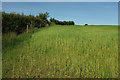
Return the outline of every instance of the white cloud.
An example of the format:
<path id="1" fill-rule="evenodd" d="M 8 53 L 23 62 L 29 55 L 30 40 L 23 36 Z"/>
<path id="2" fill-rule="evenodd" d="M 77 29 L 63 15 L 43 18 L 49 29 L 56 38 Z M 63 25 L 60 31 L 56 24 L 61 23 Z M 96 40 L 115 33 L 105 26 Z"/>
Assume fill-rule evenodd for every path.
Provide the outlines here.
<path id="1" fill-rule="evenodd" d="M 120 0 L 2 0 L 2 2 L 119 2 Z"/>

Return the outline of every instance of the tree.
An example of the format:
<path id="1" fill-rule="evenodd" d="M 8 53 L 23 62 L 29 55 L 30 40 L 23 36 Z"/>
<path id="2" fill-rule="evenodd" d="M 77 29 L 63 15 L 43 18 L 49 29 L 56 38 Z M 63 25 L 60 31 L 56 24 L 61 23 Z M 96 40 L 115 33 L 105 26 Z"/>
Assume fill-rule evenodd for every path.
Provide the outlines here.
<path id="1" fill-rule="evenodd" d="M 2 24 L 3 28 L 2 29 L 3 33 L 12 32 L 17 32 L 15 33 L 19 34 L 25 31 L 26 29 L 27 24 L 29 27 L 30 25 L 30 28 L 38 27 L 36 28 L 45 27 L 48 23 L 49 25 L 49 22 L 47 18 L 49 17 L 49 13 L 45 12 L 47 13 L 39 13 L 39 15 L 35 16 L 30 14 L 29 16 L 24 15 L 24 13 L 21 14 L 21 16 L 18 12 L 17 14 L 13 13 L 8 13 L 2 12 L 2 21 L 3 23 Z"/>
<path id="2" fill-rule="evenodd" d="M 54 18 L 50 18 L 50 22 L 55 23 L 57 25 L 74 25 L 76 24 L 72 21 L 61 21 L 57 20 Z"/>

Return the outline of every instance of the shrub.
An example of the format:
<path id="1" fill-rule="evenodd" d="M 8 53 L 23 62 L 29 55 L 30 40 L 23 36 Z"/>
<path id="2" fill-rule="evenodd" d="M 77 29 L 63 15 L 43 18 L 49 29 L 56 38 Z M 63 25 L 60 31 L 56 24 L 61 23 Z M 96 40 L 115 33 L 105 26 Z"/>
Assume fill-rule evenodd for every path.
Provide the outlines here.
<path id="1" fill-rule="evenodd" d="M 88 24 L 85 24 L 86 27 Z"/>
<path id="2" fill-rule="evenodd" d="M 2 29 L 3 33 L 12 32 L 14 32 L 18 34 L 22 33 L 26 30 L 27 24 L 30 28 L 35 27 L 39 28 L 44 27 L 48 24 L 49 24 L 49 21 L 46 19 L 50 16 L 49 15 L 46 11 L 46 13 L 39 13 L 39 16 L 35 16 L 31 15 L 27 16 L 22 13 L 23 14 L 9 13 L 2 12 L 2 23 L 3 21 L 2 25 Z"/>

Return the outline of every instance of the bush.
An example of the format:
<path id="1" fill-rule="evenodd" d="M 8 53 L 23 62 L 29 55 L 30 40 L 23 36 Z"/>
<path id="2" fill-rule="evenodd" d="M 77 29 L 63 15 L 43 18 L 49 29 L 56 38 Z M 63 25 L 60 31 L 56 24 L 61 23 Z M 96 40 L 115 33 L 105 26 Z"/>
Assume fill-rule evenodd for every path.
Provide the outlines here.
<path id="1" fill-rule="evenodd" d="M 86 27 L 88 24 L 85 24 Z"/>
<path id="2" fill-rule="evenodd" d="M 2 12 L 2 23 L 3 21 L 2 25 L 2 29 L 3 33 L 12 32 L 14 32 L 18 34 L 23 33 L 26 29 L 26 28 L 28 24 L 29 28 L 37 27 L 38 28 L 45 27 L 48 23 L 49 25 L 49 21 L 46 19 L 50 16 L 49 15 L 48 13 L 39 13 L 39 16 L 35 16 L 31 15 L 27 16 L 22 13 L 22 14 L 8 13 Z"/>
<path id="3" fill-rule="evenodd" d="M 50 22 L 55 24 L 58 25 L 75 25 L 74 21 L 60 21 L 53 18 L 50 18 Z"/>

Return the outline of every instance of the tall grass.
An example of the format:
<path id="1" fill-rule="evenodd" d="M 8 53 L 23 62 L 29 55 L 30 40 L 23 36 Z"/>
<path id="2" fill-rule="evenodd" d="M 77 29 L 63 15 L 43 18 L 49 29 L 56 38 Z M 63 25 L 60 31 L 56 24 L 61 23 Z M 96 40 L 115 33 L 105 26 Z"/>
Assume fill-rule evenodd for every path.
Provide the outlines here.
<path id="1" fill-rule="evenodd" d="M 3 78 L 28 78 L 78 78 L 114 78 L 118 77 L 118 27 L 116 26 L 58 26 L 54 26 L 48 27 L 41 29 L 38 31 L 29 35 L 32 36 L 28 38 L 27 36 L 21 35 L 15 39 L 10 40 L 14 42 L 9 44 L 4 44 L 8 41 L 5 41 L 3 45 L 3 46 L 7 45 L 10 49 L 7 48 L 3 49 Z M 19 45 L 19 40 L 25 39 L 26 37 L 26 40 L 22 41 Z M 11 48 L 11 45 L 14 46 L 14 48 Z M 16 47 L 15 43 L 18 44 Z M 4 41 L 4 37 L 3 40 Z"/>

